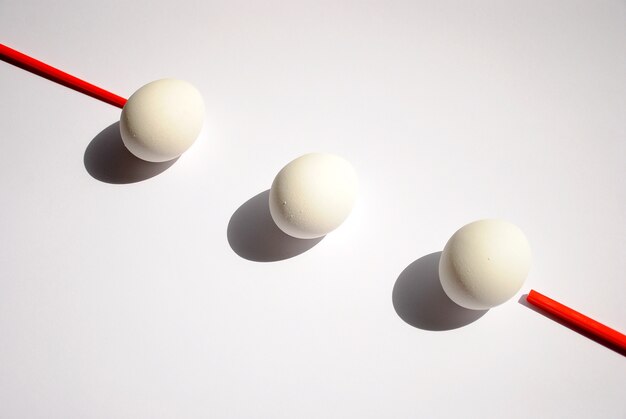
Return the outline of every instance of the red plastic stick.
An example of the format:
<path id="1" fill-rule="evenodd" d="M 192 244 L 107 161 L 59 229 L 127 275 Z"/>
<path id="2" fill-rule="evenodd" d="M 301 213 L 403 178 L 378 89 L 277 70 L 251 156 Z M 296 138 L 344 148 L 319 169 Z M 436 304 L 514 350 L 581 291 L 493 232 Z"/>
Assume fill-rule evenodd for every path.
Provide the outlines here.
<path id="1" fill-rule="evenodd" d="M 533 290 L 531 290 L 526 298 L 529 303 L 551 314 L 566 323 L 589 334 L 589 335 L 607 343 L 619 349 L 623 352 L 626 352 L 626 336 L 623 334 L 596 321 L 552 299 Z"/>
<path id="2" fill-rule="evenodd" d="M 0 59 L 28 71 L 75 90 L 120 108 L 123 108 L 127 100 L 121 97 L 96 86 L 71 75 L 51 66 L 4 45 L 0 43 Z"/>

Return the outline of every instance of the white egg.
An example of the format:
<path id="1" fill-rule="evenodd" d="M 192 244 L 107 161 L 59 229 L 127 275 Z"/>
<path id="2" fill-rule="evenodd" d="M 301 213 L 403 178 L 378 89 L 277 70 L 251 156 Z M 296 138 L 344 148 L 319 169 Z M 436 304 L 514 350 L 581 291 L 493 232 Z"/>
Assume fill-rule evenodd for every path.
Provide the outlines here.
<path id="1" fill-rule="evenodd" d="M 528 275 L 531 263 L 531 249 L 523 232 L 516 226 L 506 221 L 490 219 L 477 221 L 466 225 L 457 231 L 448 241 L 442 253 L 439 265 L 439 275 L 442 286 L 446 294 L 459 305 L 469 309 L 482 310 L 491 308 L 505 302 L 517 293 Z"/>
<path id="2" fill-rule="evenodd" d="M 152 162 L 161 162 L 171 160 L 178 157 L 191 146 L 198 136 L 202 128 L 204 117 L 204 105 L 202 97 L 196 88 L 188 82 L 175 79 L 162 79 L 147 84 L 140 88 L 129 98 L 122 111 L 120 121 L 120 130 L 123 142 L 129 151 L 140 159 Z"/>
<path id="3" fill-rule="evenodd" d="M 322 237 L 337 228 L 350 214 L 357 196 L 358 182 L 357 176 L 351 164 L 342 158 L 332 154 L 322 153 L 310 153 L 302 156 L 288 163 L 277 175 L 274 180 L 270 191 L 269 204 L 271 216 L 278 227 L 287 234 L 296 238 L 307 239 Z"/>

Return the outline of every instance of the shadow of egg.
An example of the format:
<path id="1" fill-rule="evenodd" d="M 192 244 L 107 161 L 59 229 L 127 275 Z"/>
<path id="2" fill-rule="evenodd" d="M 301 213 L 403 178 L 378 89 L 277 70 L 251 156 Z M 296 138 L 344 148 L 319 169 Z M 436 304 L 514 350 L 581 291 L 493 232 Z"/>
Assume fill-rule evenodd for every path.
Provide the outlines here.
<path id="1" fill-rule="evenodd" d="M 259 262 L 272 262 L 287 259 L 303 253 L 312 248 L 324 238 L 310 239 L 300 239 L 287 235 L 278 228 L 272 219 L 269 208 L 269 189 L 258 194 L 241 205 L 232 215 L 227 228 L 227 239 L 232 250 L 241 257 L 248 260 Z"/>
<path id="2" fill-rule="evenodd" d="M 136 157 L 125 147 L 121 137 L 119 121 L 107 127 L 92 140 L 86 149 L 84 155 L 84 167 L 93 178 L 106 183 L 115 184 L 126 184 L 140 182 L 158 175 L 173 165 L 179 159 L 156 163 L 145 161 Z"/>
<path id="3" fill-rule="evenodd" d="M 439 278 L 438 270 L 440 257 L 442 252 L 436 252 L 417 259 L 405 268 L 396 281 L 392 293 L 392 300 L 394 308 L 399 317 L 408 324 L 419 329 L 435 331 L 451 330 L 465 326 L 477 320 L 486 314 L 488 310 L 470 310 L 456 304 L 445 294 Z"/>

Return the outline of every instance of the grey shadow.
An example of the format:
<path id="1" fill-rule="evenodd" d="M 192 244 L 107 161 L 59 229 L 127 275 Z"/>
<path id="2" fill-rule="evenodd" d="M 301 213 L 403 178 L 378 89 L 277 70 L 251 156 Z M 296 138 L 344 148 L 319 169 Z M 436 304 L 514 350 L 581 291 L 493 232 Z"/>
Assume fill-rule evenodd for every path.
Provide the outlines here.
<path id="1" fill-rule="evenodd" d="M 92 177 L 105 183 L 118 184 L 125 184 L 139 182 L 153 177 L 166 170 L 176 162 L 178 158 L 165 162 L 154 163 L 142 160 L 134 156 L 124 145 L 122 140 L 118 121 L 107 127 L 92 140 L 86 149 L 84 155 L 84 165 L 87 171 Z"/>
<path id="2" fill-rule="evenodd" d="M 288 259 L 303 253 L 312 248 L 323 239 L 323 237 L 315 239 L 298 239 L 285 234 L 277 227 L 272 218 L 269 209 L 269 189 L 258 194 L 241 205 L 232 215 L 227 228 L 227 238 L 230 246 L 235 253 L 245 259 L 257 262 L 270 262 Z"/>
<path id="3" fill-rule="evenodd" d="M 624 356 L 626 356 L 626 351 L 618 346 L 599 337 L 591 334 L 586 331 L 568 323 L 553 315 L 531 304 L 527 300 L 528 294 L 524 294 L 519 298 L 518 303 L 555 322 L 585 337 L 594 341 L 599 344 Z"/>
<path id="4" fill-rule="evenodd" d="M 451 330 L 465 326 L 477 320 L 486 314 L 488 310 L 470 310 L 456 304 L 445 294 L 439 279 L 438 269 L 441 252 L 435 252 L 422 257 L 413 262 L 404 269 L 396 281 L 392 293 L 392 300 L 395 311 L 401 319 L 410 325 L 420 329 L 435 331 Z"/>

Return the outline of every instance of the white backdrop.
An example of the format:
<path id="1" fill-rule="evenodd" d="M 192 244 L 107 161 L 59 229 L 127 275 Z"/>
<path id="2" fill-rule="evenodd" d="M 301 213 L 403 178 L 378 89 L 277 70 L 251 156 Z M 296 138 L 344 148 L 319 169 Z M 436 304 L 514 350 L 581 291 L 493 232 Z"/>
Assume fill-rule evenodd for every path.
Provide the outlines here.
<path id="1" fill-rule="evenodd" d="M 116 131 L 119 110 L 0 61 L 0 110 L 2 157 L 0 171 L 0 418 L 297 418 L 536 417 L 625 418 L 626 358 L 517 302 L 532 287 L 622 331 L 626 330 L 626 137 L 626 3 L 622 1 L 262 1 L 0 1 L 1 42 L 126 97 L 146 82 L 165 77 L 183 78 L 197 86 L 207 102 L 207 123 L 199 141 L 172 166 L 147 167 L 123 154 Z M 470 313 L 450 305 L 438 289 L 435 266 L 445 242 L 455 230 L 474 219 L 500 217 L 521 226 L 531 242 L 535 258 L 528 281 L 514 299 L 485 313 Z M 263 194 L 280 168 L 295 157 L 311 151 L 330 151 L 351 160 L 360 177 L 361 194 L 353 214 L 342 227 L 317 243 L 302 243 L 283 237 L 269 224 Z"/>

